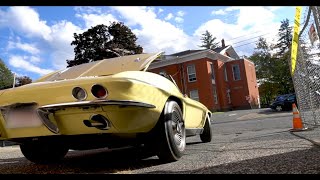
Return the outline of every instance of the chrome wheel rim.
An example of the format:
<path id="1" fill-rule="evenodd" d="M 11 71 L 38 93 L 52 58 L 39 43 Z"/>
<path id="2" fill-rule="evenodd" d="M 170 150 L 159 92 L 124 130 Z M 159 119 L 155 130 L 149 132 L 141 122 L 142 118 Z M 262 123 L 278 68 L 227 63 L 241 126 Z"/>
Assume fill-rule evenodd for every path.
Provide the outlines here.
<path id="1" fill-rule="evenodd" d="M 172 114 L 172 124 L 171 128 L 172 128 L 174 142 L 179 150 L 179 151 L 183 151 L 185 148 L 186 141 L 185 134 L 185 128 L 184 123 L 179 113 L 175 111 L 173 111 Z"/>
<path id="2" fill-rule="evenodd" d="M 277 111 L 281 111 L 282 109 L 282 107 L 281 106 L 277 106 L 276 109 Z"/>

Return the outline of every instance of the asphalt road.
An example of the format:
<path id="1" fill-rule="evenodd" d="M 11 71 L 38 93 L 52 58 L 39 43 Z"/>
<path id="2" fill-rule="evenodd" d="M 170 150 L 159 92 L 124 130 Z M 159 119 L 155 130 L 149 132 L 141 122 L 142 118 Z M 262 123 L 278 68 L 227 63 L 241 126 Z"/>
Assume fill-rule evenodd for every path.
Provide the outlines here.
<path id="1" fill-rule="evenodd" d="M 238 173 L 245 174 L 249 173 L 262 174 L 270 173 L 283 174 L 291 174 L 320 173 L 320 149 L 318 145 L 320 134 L 318 128 L 308 131 L 292 133 L 288 130 L 292 128 L 292 116 L 291 112 L 272 112 L 268 109 L 260 109 L 258 110 L 249 110 L 235 111 L 214 114 L 212 121 L 213 129 L 213 141 L 209 143 L 201 143 L 200 138 L 196 137 L 187 138 L 187 147 L 184 155 L 179 161 L 171 163 L 163 164 L 155 157 L 137 161 L 133 158 L 131 152 L 126 150 L 111 152 L 107 149 L 103 149 L 87 151 L 70 151 L 62 162 L 58 164 L 46 165 L 37 165 L 30 162 L 24 158 L 17 146 L 13 146 L 0 148 L 0 173 L 6 174 L 10 173 L 27 174 L 93 174 L 116 173 L 123 174 L 166 173 L 181 173 L 188 174 L 192 173 L 201 174 L 231 174 Z"/>

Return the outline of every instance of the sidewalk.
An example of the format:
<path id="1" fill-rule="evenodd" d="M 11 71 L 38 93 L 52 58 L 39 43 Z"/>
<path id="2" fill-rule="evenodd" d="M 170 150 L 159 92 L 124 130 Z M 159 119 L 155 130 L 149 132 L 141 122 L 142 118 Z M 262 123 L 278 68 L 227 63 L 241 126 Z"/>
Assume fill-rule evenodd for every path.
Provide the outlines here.
<path id="1" fill-rule="evenodd" d="M 308 130 L 296 132 L 292 132 L 290 133 L 296 136 L 309 141 L 315 145 L 319 146 L 320 148 L 320 127 L 316 127 L 314 128 L 309 128 Z"/>

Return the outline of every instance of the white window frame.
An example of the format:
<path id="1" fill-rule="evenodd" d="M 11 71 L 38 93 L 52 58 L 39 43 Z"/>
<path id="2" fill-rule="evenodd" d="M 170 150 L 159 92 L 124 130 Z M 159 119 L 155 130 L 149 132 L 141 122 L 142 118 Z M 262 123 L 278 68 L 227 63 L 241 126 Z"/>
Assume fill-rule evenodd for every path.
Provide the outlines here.
<path id="1" fill-rule="evenodd" d="M 190 98 L 194 100 L 199 101 L 199 93 L 198 89 L 193 89 L 195 90 L 192 90 L 189 92 Z M 197 96 L 193 97 L 195 96 L 192 96 L 192 92 L 196 92 Z"/>
<path id="2" fill-rule="evenodd" d="M 227 89 L 227 94 L 228 104 L 231 104 L 231 100 L 230 89 Z"/>
<path id="3" fill-rule="evenodd" d="M 217 89 L 214 85 L 213 87 L 213 91 L 214 101 L 215 104 L 218 104 L 218 100 Z"/>
<path id="4" fill-rule="evenodd" d="M 233 64 L 232 66 L 233 80 L 236 81 L 242 80 L 241 79 L 241 75 L 240 68 L 239 64 Z M 238 67 L 239 71 L 239 79 L 235 79 L 235 76 L 234 67 Z"/>
<path id="5" fill-rule="evenodd" d="M 196 73 L 196 69 L 194 64 L 190 65 L 188 65 L 187 68 L 188 82 L 195 82 L 197 80 Z M 194 69 L 194 73 L 189 73 L 189 67 L 193 67 Z M 190 80 L 190 76 L 193 75 L 195 76 L 195 80 Z"/>
<path id="6" fill-rule="evenodd" d="M 227 70 L 227 66 L 224 66 L 224 78 L 227 83 L 228 81 L 228 77 Z"/>

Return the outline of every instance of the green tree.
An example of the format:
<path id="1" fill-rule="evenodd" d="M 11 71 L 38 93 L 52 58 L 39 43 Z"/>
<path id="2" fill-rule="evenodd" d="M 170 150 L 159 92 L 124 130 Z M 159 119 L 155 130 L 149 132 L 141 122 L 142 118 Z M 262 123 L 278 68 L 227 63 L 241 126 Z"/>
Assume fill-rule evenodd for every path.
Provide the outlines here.
<path id="1" fill-rule="evenodd" d="M 12 72 L 8 69 L 2 60 L 0 58 L 0 89 L 2 89 L 11 88 L 13 85 L 13 81 L 14 77 Z"/>
<path id="2" fill-rule="evenodd" d="M 75 56 L 74 60 L 67 60 L 68 67 L 90 62 L 100 60 L 107 58 L 111 58 L 119 56 L 136 54 L 140 54 L 143 52 L 143 48 L 136 44 L 137 38 L 130 28 L 126 26 L 120 22 L 114 22 L 107 26 L 102 24 L 91 28 L 84 32 L 80 34 L 74 33 L 74 41 L 71 42 L 71 45 L 75 45 L 74 52 L 75 52 Z"/>
<path id="3" fill-rule="evenodd" d="M 275 63 L 274 58 L 272 58 L 270 45 L 267 44 L 266 39 L 262 38 L 259 38 L 258 42 L 257 42 L 255 50 L 253 54 L 249 59 L 251 59 L 255 64 L 256 74 L 258 83 L 260 84 L 259 88 L 259 92 L 261 101 L 261 104 L 270 104 L 270 103 L 273 98 L 273 97 L 277 92 L 276 83 L 272 80 L 273 74 L 273 69 L 275 65 Z"/>
<path id="4" fill-rule="evenodd" d="M 278 33 L 279 38 L 275 48 L 278 52 L 276 56 L 277 61 L 276 62 L 277 64 L 274 69 L 274 81 L 275 81 L 282 85 L 279 90 L 279 94 L 284 94 L 294 92 L 294 88 L 292 78 L 290 71 L 291 58 L 291 52 L 290 52 L 292 40 L 292 28 L 289 23 L 289 19 L 285 19 L 280 22 L 282 23 L 281 24 Z"/>
<path id="5" fill-rule="evenodd" d="M 30 77 L 26 76 L 19 76 L 21 77 L 17 77 L 16 80 L 16 87 L 21 86 L 32 83 L 32 79 Z"/>
<path id="6" fill-rule="evenodd" d="M 278 32 L 279 40 L 278 38 L 278 43 L 276 44 L 276 48 L 280 49 L 279 50 L 278 54 L 281 55 L 290 49 L 290 48 L 292 41 L 292 28 L 289 23 L 289 21 L 290 20 L 286 19 L 282 21 L 281 20 L 281 24 Z"/>
<path id="7" fill-rule="evenodd" d="M 264 38 L 259 38 L 259 41 L 257 42 L 255 50 L 253 54 L 250 58 L 255 64 L 257 77 L 259 84 L 260 84 L 259 89 L 262 104 L 270 104 L 274 97 L 280 94 L 285 94 L 294 92 L 294 88 L 292 78 L 290 71 L 290 51 L 292 38 L 291 29 L 288 19 L 281 21 L 281 26 L 280 26 L 278 35 L 279 35 L 278 43 L 274 46 L 273 44 L 269 45 Z M 276 50 L 277 52 L 276 54 L 270 53 Z"/>
<path id="8" fill-rule="evenodd" d="M 218 43 L 216 41 L 215 43 L 216 37 L 213 37 L 213 36 L 207 29 L 206 32 L 202 34 L 202 38 L 201 39 L 202 43 L 203 44 L 198 47 L 202 47 L 206 49 L 213 49 L 218 47 Z"/>
<path id="9" fill-rule="evenodd" d="M 251 59 L 255 64 L 257 79 L 263 81 L 269 79 L 272 70 L 273 64 L 274 63 L 270 51 L 270 46 L 267 44 L 266 39 L 262 38 L 259 38 L 258 42 L 257 42 L 255 50 L 253 54 L 249 59 Z"/>

